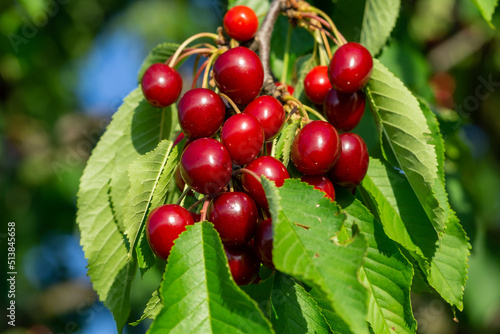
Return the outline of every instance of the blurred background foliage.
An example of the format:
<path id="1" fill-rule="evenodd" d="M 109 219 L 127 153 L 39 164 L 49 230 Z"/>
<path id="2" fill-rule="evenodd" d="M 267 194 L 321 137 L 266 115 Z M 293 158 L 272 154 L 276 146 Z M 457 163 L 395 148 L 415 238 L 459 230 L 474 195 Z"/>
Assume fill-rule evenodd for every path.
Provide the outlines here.
<path id="1" fill-rule="evenodd" d="M 78 183 L 89 154 L 124 96 L 137 85 L 137 71 L 148 51 L 160 42 L 180 42 L 199 31 L 214 31 L 221 23 L 226 4 L 224 0 L 145 0 L 141 1 L 99 0 L 3 0 L 0 5 L 0 188 L 0 247 L 5 255 L 7 222 L 16 221 L 17 259 L 16 329 L 9 328 L 9 333 L 116 333 L 110 313 L 97 300 L 88 280 L 75 222 Z M 500 333 L 500 116 L 500 34 L 486 23 L 470 0 L 404 0 L 399 20 L 388 45 L 379 57 L 415 94 L 434 105 L 447 145 L 446 173 L 449 196 L 473 244 L 463 312 L 456 315 L 458 323 L 453 321 L 452 311 L 434 294 L 415 295 L 414 311 L 421 333 Z M 344 19 L 362 14 L 363 0 L 313 1 L 332 16 L 349 41 L 359 37 L 359 22 Z M 153 271 L 133 286 L 131 321 L 138 319 L 161 274 Z M 139 327 L 126 327 L 126 333 L 144 333 L 148 326 L 147 322 Z M 180 71 L 190 75 L 192 64 L 188 60 Z M 492 25 L 500 28 L 500 16 L 495 14 Z M 2 310 L 7 301 L 6 295 L 1 293 Z M 371 121 L 367 115 L 363 125 L 369 127 Z M 2 291 L 6 291 L 6 280 L 1 280 Z"/>

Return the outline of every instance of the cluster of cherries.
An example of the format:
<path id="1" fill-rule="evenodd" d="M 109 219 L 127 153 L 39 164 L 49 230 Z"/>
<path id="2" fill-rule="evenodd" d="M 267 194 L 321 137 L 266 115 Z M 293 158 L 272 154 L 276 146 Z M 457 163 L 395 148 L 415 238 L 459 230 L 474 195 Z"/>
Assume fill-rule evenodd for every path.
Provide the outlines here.
<path id="1" fill-rule="evenodd" d="M 254 51 L 239 45 L 226 51 L 214 61 L 212 72 L 219 94 L 207 88 L 195 88 L 186 92 L 178 102 L 178 119 L 182 131 L 175 143 L 187 137 L 176 175 L 176 183 L 181 192 L 186 186 L 199 193 L 207 196 L 200 215 L 175 204 L 167 204 L 154 209 L 147 218 L 146 233 L 151 249 L 160 258 L 166 260 L 175 240 L 186 226 L 205 219 L 213 223 L 222 240 L 234 280 L 241 285 L 257 281 L 260 262 L 272 269 L 272 224 L 268 209 L 268 203 L 259 177 L 264 176 L 280 187 L 290 175 L 282 162 L 270 155 L 265 146 L 278 136 L 286 121 L 287 115 L 281 102 L 273 96 L 259 95 L 263 86 L 264 72 L 262 62 Z M 337 50 L 328 67 L 316 67 L 305 77 L 305 91 L 312 103 L 321 104 L 329 121 L 312 121 L 302 127 L 295 136 L 291 150 L 291 160 L 298 171 L 304 174 L 301 180 L 324 192 L 326 197 L 335 200 L 334 183 L 349 188 L 357 186 L 367 172 L 368 155 L 365 143 L 358 135 L 346 132 L 339 135 L 337 131 L 349 131 L 357 125 L 363 113 L 365 102 L 361 89 L 369 80 L 373 61 L 367 50 L 357 43 L 346 43 Z M 164 64 L 154 64 L 147 69 L 142 80 L 143 93 L 148 102 L 159 107 L 165 107 L 176 102 L 182 90 L 182 79 L 176 70 Z M 231 38 L 245 42 L 254 36 L 258 27 L 257 16 L 249 7 L 237 6 L 228 11 L 224 19 L 224 29 Z M 243 108 L 243 112 L 227 112 L 224 99 Z"/>

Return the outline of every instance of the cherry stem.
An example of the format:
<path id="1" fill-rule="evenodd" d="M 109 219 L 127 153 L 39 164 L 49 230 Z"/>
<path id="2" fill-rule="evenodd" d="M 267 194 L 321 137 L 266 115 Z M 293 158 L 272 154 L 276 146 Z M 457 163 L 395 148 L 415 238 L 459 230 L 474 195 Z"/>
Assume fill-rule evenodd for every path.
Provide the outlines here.
<path id="1" fill-rule="evenodd" d="M 235 176 L 239 174 L 246 174 L 250 175 L 256 179 L 260 184 L 262 184 L 261 180 L 259 176 L 259 175 L 252 171 L 245 168 L 241 168 L 233 172 L 233 176 Z"/>
<path id="2" fill-rule="evenodd" d="M 181 60 L 192 55 L 197 54 L 203 55 L 204 54 L 211 54 L 216 51 L 213 50 L 215 49 L 205 48 L 198 48 L 200 49 L 195 49 L 184 52 L 182 54 L 177 60 L 175 64 L 174 63 L 174 67 L 178 65 Z"/>
<path id="3" fill-rule="evenodd" d="M 206 198 L 202 208 L 200 212 L 201 216 L 200 218 L 200 222 L 202 222 L 206 220 L 208 205 L 209 207 L 210 199 L 208 198 Z"/>
<path id="4" fill-rule="evenodd" d="M 233 108 L 237 114 L 241 113 L 241 112 L 237 106 L 226 94 L 219 92 L 219 95 L 229 102 L 229 103 Z"/>
<path id="5" fill-rule="evenodd" d="M 193 79 L 192 88 L 193 89 L 195 89 L 198 79 L 201 74 L 203 70 L 207 65 L 209 60 L 207 59 L 200 67 L 197 71 Z"/>
<path id="6" fill-rule="evenodd" d="M 204 88 L 208 88 L 208 76 L 210 69 L 216 58 L 221 52 L 219 51 L 214 52 L 208 60 L 208 62 L 205 68 L 204 77 L 203 76 L 202 87 Z"/>
<path id="7" fill-rule="evenodd" d="M 256 35 L 255 39 L 257 40 L 259 47 L 259 55 L 261 59 L 264 69 L 264 86 L 268 82 L 272 84 L 273 80 L 270 68 L 270 50 L 271 38 L 275 23 L 280 13 L 282 0 L 273 0 L 270 5 L 269 10 L 264 19 Z"/>
<path id="8" fill-rule="evenodd" d="M 180 204 L 186 195 L 191 191 L 191 187 L 190 187 L 186 185 L 184 190 L 181 194 L 176 204 L 179 205 L 180 205 Z"/>
<path id="9" fill-rule="evenodd" d="M 326 118 L 323 115 L 313 108 L 306 105 L 303 105 L 304 109 L 311 113 L 321 120 L 327 122 Z"/>
<path id="10" fill-rule="evenodd" d="M 186 48 L 188 44 L 197 39 L 200 38 L 206 37 L 214 39 L 216 42 L 219 38 L 218 34 L 203 32 L 205 33 L 202 33 L 196 34 L 187 39 L 181 44 L 172 57 L 168 65 L 169 67 L 173 68 L 177 61 L 177 59 L 180 55 L 182 51 Z"/>
<path id="11" fill-rule="evenodd" d="M 325 19 L 329 24 L 332 31 L 337 39 L 339 43 L 339 45 L 342 45 L 347 43 L 347 41 L 339 31 L 331 19 L 326 13 L 319 9 L 313 6 L 308 6 L 306 10 L 311 11 L 317 13 Z"/>
<path id="12" fill-rule="evenodd" d="M 282 84 L 286 84 L 288 71 L 289 58 L 290 46 L 291 39 L 293 27 L 289 23 L 287 31 L 287 35 L 285 43 L 285 47 L 283 59 L 283 70 L 282 75 L 280 80 Z"/>
<path id="13" fill-rule="evenodd" d="M 323 40 L 324 45 L 328 55 L 329 60 L 330 59 L 332 59 L 332 55 L 330 46 L 327 38 L 324 31 L 321 30 L 320 33 Z"/>
<path id="14" fill-rule="evenodd" d="M 309 117 L 305 108 L 304 109 L 304 105 L 296 98 L 290 95 L 287 95 L 282 97 L 285 101 L 291 101 L 295 103 L 298 107 L 301 112 L 302 116 L 307 124 L 308 122 L 309 124 L 310 120 Z"/>
<path id="15" fill-rule="evenodd" d="M 193 210 L 194 209 L 201 203 L 208 199 L 209 195 L 205 195 L 205 196 L 198 200 L 187 209 L 189 211 Z"/>

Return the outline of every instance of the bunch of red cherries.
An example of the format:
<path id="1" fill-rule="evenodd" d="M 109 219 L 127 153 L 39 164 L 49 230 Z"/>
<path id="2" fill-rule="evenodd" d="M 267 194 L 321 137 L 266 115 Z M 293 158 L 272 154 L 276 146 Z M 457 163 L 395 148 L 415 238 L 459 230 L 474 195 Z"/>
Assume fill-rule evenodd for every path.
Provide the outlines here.
<path id="1" fill-rule="evenodd" d="M 176 204 L 167 204 L 153 210 L 147 218 L 146 233 L 151 249 L 160 259 L 167 260 L 175 239 L 190 225 L 202 220 L 210 221 L 218 232 L 224 246 L 231 272 L 236 283 L 243 285 L 258 281 L 258 273 L 261 263 L 273 269 L 272 254 L 273 232 L 268 203 L 260 179 L 263 175 L 279 187 L 291 176 L 283 163 L 270 155 L 269 143 L 278 137 L 284 125 L 290 118 L 280 100 L 272 96 L 260 95 L 264 80 L 263 64 L 257 54 L 249 48 L 238 46 L 226 50 L 213 62 L 212 73 L 218 93 L 208 88 L 195 88 L 186 92 L 178 102 L 178 119 L 182 131 L 175 144 L 187 137 L 176 175 L 177 186 L 184 194 L 191 190 L 203 195 L 203 206 L 199 214 Z M 362 89 L 370 79 L 373 63 L 370 53 L 359 43 L 347 43 L 337 49 L 328 66 L 317 66 L 308 73 L 304 81 L 304 91 L 313 104 L 321 105 L 328 122 L 320 120 L 308 121 L 296 134 L 292 144 L 290 158 L 296 169 L 304 175 L 301 180 L 324 192 L 328 199 L 335 201 L 334 184 L 348 188 L 355 188 L 366 175 L 369 159 L 366 145 L 361 137 L 350 132 L 360 121 L 365 109 L 365 98 Z M 142 89 L 147 102 L 158 107 L 166 107 L 176 102 L 181 94 L 183 79 L 176 70 L 165 64 L 158 63 L 149 66 L 142 79 Z M 237 5 L 226 13 L 223 23 L 226 34 L 237 41 L 246 41 L 253 38 L 258 28 L 258 20 L 252 9 Z M 238 105 L 244 111 L 231 110 L 230 106 Z"/>

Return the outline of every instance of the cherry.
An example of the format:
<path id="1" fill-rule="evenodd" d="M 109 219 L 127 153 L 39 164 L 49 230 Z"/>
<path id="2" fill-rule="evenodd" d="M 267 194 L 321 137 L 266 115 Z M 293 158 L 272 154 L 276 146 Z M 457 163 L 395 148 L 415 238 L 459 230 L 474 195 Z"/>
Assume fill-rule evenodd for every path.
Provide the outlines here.
<path id="1" fill-rule="evenodd" d="M 330 123 L 337 129 L 344 132 L 354 129 L 359 123 L 364 113 L 365 107 L 365 97 L 362 91 L 358 91 L 351 93 L 344 93 L 332 88 L 328 93 L 325 99 L 323 106 L 324 113 Z"/>
<path id="2" fill-rule="evenodd" d="M 371 55 L 367 49 L 358 43 L 350 42 L 339 47 L 333 56 L 329 65 L 328 74 L 333 87 L 343 92 L 354 92 L 364 87 L 369 82 L 373 67 L 373 60 Z"/>
<path id="3" fill-rule="evenodd" d="M 195 224 L 193 218 L 189 212 L 184 208 L 178 205 L 173 204 L 169 204 L 158 207 L 151 211 L 147 219 L 146 226 L 146 236 L 149 244 L 153 252 L 161 259 L 166 260 L 169 255 L 174 242 L 182 232 L 186 230 L 186 226 Z"/>
<path id="4" fill-rule="evenodd" d="M 258 257 L 262 263 L 262 264 L 274 270 L 274 266 L 272 260 L 273 237 L 272 220 L 273 219 L 269 218 L 260 223 L 257 227 L 254 239 L 254 248 Z"/>
<path id="5" fill-rule="evenodd" d="M 215 60 L 213 70 L 214 77 L 216 84 L 220 91 L 228 96 L 234 103 L 243 105 L 247 104 L 253 100 L 259 93 L 262 87 L 264 78 L 264 73 L 263 66 L 257 54 L 253 51 L 245 47 L 237 47 L 226 51 Z"/>
<path id="6" fill-rule="evenodd" d="M 259 97 L 254 100 L 244 109 L 244 113 L 252 115 L 260 121 L 264 129 L 265 135 L 265 142 L 275 138 L 282 128 L 285 122 L 285 112 L 283 106 L 275 97 L 264 95 Z"/>
<path id="7" fill-rule="evenodd" d="M 257 31 L 258 27 L 258 18 L 254 11 L 250 8 L 246 6 L 240 5 L 241 6 L 236 6 L 228 10 L 224 17 L 223 22 L 224 29 L 229 36 L 230 37 L 239 41 L 246 41 L 250 39 L 254 36 Z"/>
<path id="8" fill-rule="evenodd" d="M 287 84 L 285 84 L 287 90 L 290 95 L 293 95 L 294 91 L 294 87 Z M 283 86 L 283 84 L 279 82 L 276 82 L 274 83 L 276 87 L 280 87 L 282 84 Z"/>
<path id="9" fill-rule="evenodd" d="M 213 223 L 220 236 L 223 243 L 228 246 L 240 246 L 248 243 L 253 236 L 257 225 L 258 213 L 255 203 L 249 195 L 241 192 L 228 192 L 217 195 L 209 204 L 207 212 L 207 220 Z"/>
<path id="10" fill-rule="evenodd" d="M 152 105 L 156 107 L 166 107 L 174 103 L 178 98 L 181 92 L 183 84 L 182 78 L 176 70 L 163 63 L 157 63 L 150 66 L 145 72 L 142 78 L 141 84 L 143 93 L 146 100 Z"/>
<path id="11" fill-rule="evenodd" d="M 320 175 L 325 173 L 332 168 L 335 163 L 340 156 L 341 148 L 339 136 L 337 132 L 333 126 L 327 122 L 323 121 L 312 121 L 301 129 L 295 137 L 291 149 L 291 160 L 300 172 L 307 175 Z"/>
<path id="12" fill-rule="evenodd" d="M 230 270 L 233 278 L 235 282 L 239 285 L 245 285 L 250 283 L 257 277 L 260 265 L 260 263 L 252 248 L 245 244 L 243 247 L 234 248 L 224 247 Z"/>
<path id="13" fill-rule="evenodd" d="M 327 94 L 331 87 L 332 87 L 328 77 L 328 66 L 316 66 L 307 74 L 304 80 L 304 91 L 309 100 L 315 104 L 322 104 Z"/>
<path id="14" fill-rule="evenodd" d="M 254 117 L 250 115 L 241 113 L 230 117 L 224 124 L 221 131 L 221 141 L 228 151 L 231 157 L 233 164 L 238 165 L 244 165 L 254 160 L 258 155 L 262 149 L 264 142 L 264 131 L 260 122 Z"/>
<path id="15" fill-rule="evenodd" d="M 319 190 L 325 193 L 324 197 L 328 198 L 332 201 L 335 201 L 335 191 L 334 187 L 332 183 L 326 176 L 322 175 L 306 175 L 301 178 L 301 182 L 305 182 L 309 184 L 314 186 L 314 188 Z"/>
<path id="16" fill-rule="evenodd" d="M 196 88 L 185 93 L 180 100 L 178 106 L 178 116 L 180 125 L 187 138 L 194 139 L 206 137 L 210 137 L 218 131 L 224 121 L 225 115 L 225 105 L 221 97 L 211 90 L 204 88 Z"/>
<path id="17" fill-rule="evenodd" d="M 225 147 L 219 142 L 210 138 L 202 138 L 194 141 L 187 147 L 181 157 L 180 170 L 182 177 L 187 185 L 191 187 L 196 191 L 200 193 L 213 195 L 218 193 L 230 182 L 232 171 L 232 166 L 230 156 Z"/>
<path id="18" fill-rule="evenodd" d="M 367 172 L 369 161 L 369 156 L 367 147 L 364 141 L 359 135 L 352 133 L 344 133 L 340 135 L 342 147 L 342 152 L 339 159 L 333 169 L 328 174 L 331 181 L 343 187 L 350 188 L 354 187 L 360 184 Z"/>
<path id="19" fill-rule="evenodd" d="M 272 181 L 274 181 L 277 187 L 281 187 L 286 179 L 290 177 L 286 167 L 276 158 L 269 156 L 262 156 L 249 163 L 246 167 L 246 169 L 251 171 L 258 175 L 259 177 L 263 175 Z M 262 186 L 259 179 L 257 179 L 253 176 L 247 173 L 243 173 L 241 180 L 242 187 L 253 199 L 259 207 L 268 208 L 268 204 L 263 187 Z"/>

